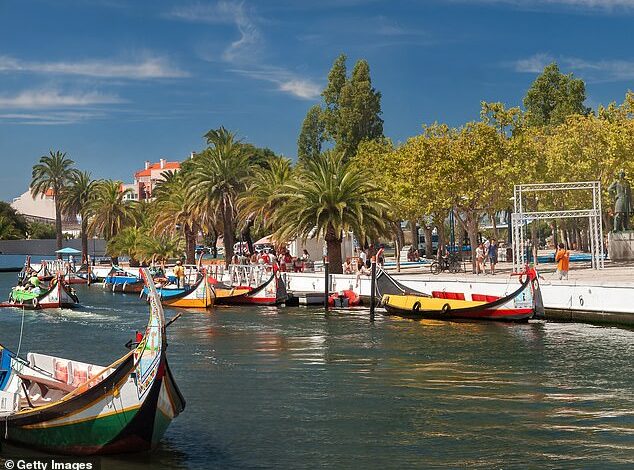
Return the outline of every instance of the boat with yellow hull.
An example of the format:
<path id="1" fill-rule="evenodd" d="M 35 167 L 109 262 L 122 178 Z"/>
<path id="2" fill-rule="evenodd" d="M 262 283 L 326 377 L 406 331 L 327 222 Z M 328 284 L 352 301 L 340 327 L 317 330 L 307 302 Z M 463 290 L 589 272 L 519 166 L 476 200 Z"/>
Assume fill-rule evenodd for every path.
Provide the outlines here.
<path id="1" fill-rule="evenodd" d="M 164 306 L 183 308 L 197 308 L 206 309 L 212 307 L 214 304 L 216 296 L 214 289 L 210 284 L 206 273 L 202 273 L 196 283 L 192 286 L 176 294 L 165 295 L 169 290 L 162 291 L 161 302 Z"/>
<path id="2" fill-rule="evenodd" d="M 541 295 L 536 271 L 532 268 L 526 272 L 526 278 L 520 284 L 516 290 L 502 297 L 487 295 L 472 294 L 471 299 L 467 299 L 463 293 L 457 292 L 434 291 L 430 294 L 402 290 L 396 293 L 384 293 L 381 302 L 388 314 L 414 318 L 429 318 L 445 320 L 473 320 L 526 321 L 534 316 L 540 316 L 542 308 Z M 397 288 L 401 284 L 393 283 Z"/>

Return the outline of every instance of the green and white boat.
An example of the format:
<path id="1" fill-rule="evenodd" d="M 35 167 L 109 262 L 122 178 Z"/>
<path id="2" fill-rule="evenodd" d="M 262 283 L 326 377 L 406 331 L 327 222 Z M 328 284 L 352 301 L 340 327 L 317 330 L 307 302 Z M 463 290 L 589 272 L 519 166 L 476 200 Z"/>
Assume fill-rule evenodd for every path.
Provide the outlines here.
<path id="1" fill-rule="evenodd" d="M 145 451 L 157 445 L 171 421 L 184 409 L 185 401 L 176 385 L 167 361 L 165 322 L 160 300 L 147 269 L 141 271 L 150 291 L 150 316 L 144 335 L 135 348 L 108 366 L 102 366 L 31 352 L 23 359 L 0 346 L 0 421 L 2 428 L 0 440 L 54 453 L 84 455 Z"/>
<path id="2" fill-rule="evenodd" d="M 9 295 L 8 302 L 1 303 L 0 307 L 16 307 L 30 309 L 57 308 L 69 308 L 79 305 L 79 300 L 73 289 L 64 282 L 61 276 L 58 276 L 51 281 L 50 286 L 46 288 L 38 287 L 34 287 L 27 289 L 21 286 L 13 287 Z"/>

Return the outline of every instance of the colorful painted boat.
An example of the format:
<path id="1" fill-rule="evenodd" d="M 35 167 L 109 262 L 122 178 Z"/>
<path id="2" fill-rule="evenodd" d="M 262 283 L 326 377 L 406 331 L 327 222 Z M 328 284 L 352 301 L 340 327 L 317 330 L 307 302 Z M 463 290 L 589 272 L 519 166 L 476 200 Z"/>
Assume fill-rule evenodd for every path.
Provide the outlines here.
<path id="1" fill-rule="evenodd" d="M 38 287 L 28 290 L 21 286 L 14 287 L 9 295 L 8 302 L 1 303 L 0 307 L 13 307 L 29 309 L 62 308 L 70 308 L 79 305 L 79 299 L 73 290 L 59 276 L 51 281 L 51 286 L 45 289 Z"/>
<path id="2" fill-rule="evenodd" d="M 229 286 L 225 284 L 221 283 L 213 284 L 214 289 L 216 298 L 215 299 L 216 304 L 223 305 L 231 305 L 235 299 L 241 298 L 253 290 L 253 288 L 248 286 Z"/>
<path id="3" fill-rule="evenodd" d="M 103 281 L 104 288 L 113 292 L 132 293 L 140 293 L 143 289 L 144 283 L 140 278 L 123 270 L 117 268 L 113 268 Z"/>
<path id="4" fill-rule="evenodd" d="M 146 451 L 156 446 L 170 423 L 185 407 L 185 402 L 175 382 L 169 367 L 166 354 L 167 345 L 164 316 L 158 295 L 147 271 L 143 270 L 143 277 L 150 287 L 150 317 L 143 337 L 134 349 L 106 367 L 30 352 L 24 360 L 0 346 L 0 421 L 2 425 L 1 440 L 35 449 L 61 454 L 87 455 Z"/>
<path id="5" fill-rule="evenodd" d="M 214 289 L 209 283 L 205 274 L 200 274 L 195 284 L 185 289 L 163 289 L 159 291 L 162 304 L 169 307 L 190 308 L 208 308 L 213 306 L 215 298 Z"/>
<path id="6" fill-rule="evenodd" d="M 540 316 L 543 312 L 543 305 L 536 271 L 531 268 L 520 279 L 520 284 L 516 290 L 505 296 L 501 297 L 479 294 L 472 294 L 468 300 L 464 292 L 433 291 L 431 295 L 407 292 L 393 294 L 383 293 L 381 301 L 388 314 L 414 318 L 429 318 L 445 320 L 486 320 L 509 321 L 526 321 L 536 315 Z"/>
<path id="7" fill-rule="evenodd" d="M 241 305 L 247 304 L 268 305 L 278 305 L 287 301 L 288 297 L 285 284 L 278 270 L 272 274 L 270 278 L 258 287 L 252 288 L 242 286 L 232 287 L 215 287 L 216 293 L 216 303 L 220 304 Z M 239 293 L 240 289 L 245 292 Z"/>

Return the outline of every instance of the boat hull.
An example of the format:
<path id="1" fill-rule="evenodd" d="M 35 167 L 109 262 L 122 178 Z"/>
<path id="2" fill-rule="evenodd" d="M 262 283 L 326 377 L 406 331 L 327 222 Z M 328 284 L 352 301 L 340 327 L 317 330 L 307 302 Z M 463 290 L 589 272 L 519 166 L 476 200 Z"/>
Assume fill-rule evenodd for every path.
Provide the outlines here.
<path id="1" fill-rule="evenodd" d="M 71 308 L 79 305 L 79 300 L 75 294 L 66 286 L 64 282 L 57 280 L 50 289 L 38 295 L 34 295 L 27 291 L 20 291 L 13 289 L 8 302 L 0 304 L 0 307 L 13 307 L 34 310 L 38 309 L 61 308 Z"/>
<path id="2" fill-rule="evenodd" d="M 185 408 L 185 402 L 172 376 L 167 360 L 164 314 L 157 294 L 148 271 L 141 272 L 150 289 L 150 316 L 144 335 L 134 349 L 107 367 L 103 367 L 40 354 L 29 353 L 26 361 L 0 349 L 5 366 L 7 357 L 11 357 L 10 376 L 3 379 L 3 399 L 0 403 L 0 417 L 4 427 L 0 439 L 11 443 L 58 454 L 88 455 L 144 451 L 157 445 L 170 422 Z M 49 402 L 32 404 L 29 396 L 34 400 L 40 400 L 52 389 L 68 393 Z M 38 389 L 31 391 L 37 385 Z"/>
<path id="3" fill-rule="evenodd" d="M 137 452 L 150 450 L 157 445 L 173 418 L 184 409 L 185 403 L 176 386 L 168 369 L 162 365 L 163 375 L 156 378 L 144 402 L 121 410 L 111 405 L 119 400 L 111 394 L 106 395 L 96 402 L 88 405 L 86 410 L 66 414 L 63 418 L 46 422 L 21 425 L 17 422 L 10 421 L 6 432 L 8 442 L 47 452 L 72 455 L 92 455 Z M 89 417 L 83 417 L 87 414 L 93 414 Z"/>
<path id="4" fill-rule="evenodd" d="M 465 300 L 465 293 L 457 292 L 434 291 L 430 294 L 396 292 L 383 294 L 381 301 L 387 313 L 409 318 L 426 318 L 444 320 L 469 320 L 476 321 L 480 320 L 518 322 L 524 322 L 533 317 L 539 310 L 539 302 L 540 294 L 536 273 L 527 277 L 515 291 L 504 297 L 500 297 L 472 294 L 471 299 Z"/>
<path id="5" fill-rule="evenodd" d="M 284 282 L 281 278 L 280 273 L 276 272 L 263 284 L 244 293 L 239 295 L 227 296 L 216 297 L 220 299 L 217 303 L 236 305 L 259 305 L 274 306 L 282 304 L 286 302 L 288 297 Z M 248 289 L 240 286 L 234 289 Z"/>
<path id="6" fill-rule="evenodd" d="M 204 275 L 199 277 L 195 285 L 187 289 L 179 289 L 180 292 L 174 294 L 169 292 L 168 297 L 161 296 L 161 301 L 164 306 L 183 308 L 195 308 L 206 309 L 213 306 L 214 304 L 215 297 L 213 288 L 209 284 L 206 275 Z"/>

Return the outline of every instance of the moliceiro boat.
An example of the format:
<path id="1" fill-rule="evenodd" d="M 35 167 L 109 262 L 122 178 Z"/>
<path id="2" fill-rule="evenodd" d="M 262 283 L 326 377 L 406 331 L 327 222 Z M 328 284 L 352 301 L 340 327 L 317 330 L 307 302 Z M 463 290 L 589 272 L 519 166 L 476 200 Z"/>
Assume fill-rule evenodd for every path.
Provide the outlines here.
<path id="1" fill-rule="evenodd" d="M 381 302 L 388 314 L 414 318 L 429 318 L 445 320 L 473 320 L 526 321 L 533 317 L 543 317 L 544 312 L 537 272 L 532 268 L 528 268 L 519 276 L 520 284 L 510 293 L 503 296 L 461 292 L 433 291 L 429 293 L 417 292 L 408 288 L 382 271 L 377 278 L 377 290 L 382 296 Z"/>
<path id="2" fill-rule="evenodd" d="M 108 275 L 104 280 L 104 288 L 113 291 L 111 292 L 134 293 L 140 293 L 143 289 L 144 284 L 142 279 L 123 270 L 113 267 Z"/>
<path id="3" fill-rule="evenodd" d="M 145 451 L 157 445 L 171 421 L 184 409 L 185 401 L 177 387 L 167 361 L 166 325 L 160 300 L 147 269 L 142 269 L 142 277 L 149 287 L 150 309 L 149 319 L 144 335 L 135 348 L 106 367 L 30 352 L 24 360 L 0 346 L 0 421 L 2 428 L 0 439 L 12 443 L 55 453 L 85 455 Z"/>
<path id="4" fill-rule="evenodd" d="M 233 287 L 217 283 L 214 287 L 216 295 L 216 304 L 240 305 L 251 304 L 273 306 L 283 304 L 288 298 L 284 280 L 282 279 L 279 271 L 275 270 L 266 281 L 258 286 L 253 288 L 241 285 Z"/>
<path id="5" fill-rule="evenodd" d="M 192 285 L 185 288 L 173 288 L 163 287 L 158 290 L 161 301 L 163 305 L 171 307 L 190 308 L 208 308 L 213 306 L 215 298 L 214 289 L 209 283 L 206 273 L 204 271 L 199 273 L 197 281 Z M 147 288 L 145 288 L 143 293 L 147 293 Z"/>
<path id="6" fill-rule="evenodd" d="M 0 304 L 0 307 L 15 307 L 29 309 L 60 308 L 69 308 L 79 305 L 79 299 L 75 293 L 63 280 L 60 275 L 51 281 L 49 288 L 35 287 L 28 289 L 22 286 L 13 287 L 9 295 L 8 302 Z"/>

